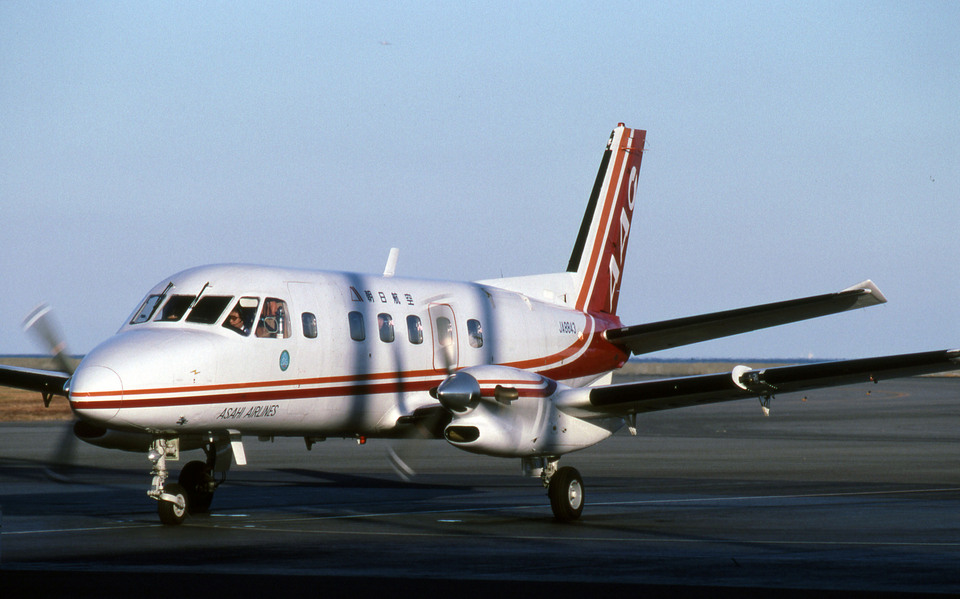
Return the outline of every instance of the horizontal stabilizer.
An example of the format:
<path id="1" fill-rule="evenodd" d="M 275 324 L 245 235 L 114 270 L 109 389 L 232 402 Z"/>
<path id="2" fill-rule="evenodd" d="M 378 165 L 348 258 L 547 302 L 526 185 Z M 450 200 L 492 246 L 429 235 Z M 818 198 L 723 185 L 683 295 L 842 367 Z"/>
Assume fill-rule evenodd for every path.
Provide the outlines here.
<path id="1" fill-rule="evenodd" d="M 884 303 L 886 299 L 872 281 L 868 280 L 839 292 L 755 306 L 608 330 L 604 333 L 604 337 L 612 343 L 626 348 L 635 355 L 643 354 L 822 316 Z"/>
<path id="2" fill-rule="evenodd" d="M 769 398 L 776 394 L 800 391 L 817 388 L 859 383 L 960 369 L 960 350 L 955 349 L 909 354 L 768 368 L 755 370 L 740 365 L 731 372 L 628 383 L 603 387 L 572 389 L 564 392 L 557 402 L 558 407 L 571 414 L 582 417 L 633 414 L 756 397 Z"/>

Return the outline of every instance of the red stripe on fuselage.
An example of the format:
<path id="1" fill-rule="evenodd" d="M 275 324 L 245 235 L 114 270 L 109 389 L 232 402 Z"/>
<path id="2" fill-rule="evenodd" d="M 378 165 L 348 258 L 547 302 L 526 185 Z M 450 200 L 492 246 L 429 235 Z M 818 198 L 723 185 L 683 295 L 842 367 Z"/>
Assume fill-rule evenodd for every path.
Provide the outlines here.
<path id="1" fill-rule="evenodd" d="M 212 395 L 185 395 L 166 397 L 131 399 L 122 399 L 123 408 L 148 408 L 169 407 L 185 405 L 206 405 L 226 403 L 230 404 L 299 399 L 316 399 L 343 396 L 356 396 L 426 391 L 438 385 L 443 379 L 420 381 L 398 381 L 387 383 L 347 385 L 334 387 L 303 389 L 292 388 L 255 392 L 242 392 Z M 494 397 L 496 385 L 507 387 L 519 387 L 518 392 L 521 397 L 548 397 L 557 386 L 554 382 L 541 377 L 539 382 L 524 380 L 484 380 L 479 382 L 485 388 L 481 395 Z M 72 402 L 74 407 L 89 410 L 114 408 L 121 400 L 110 399 L 97 401 Z"/>
<path id="2" fill-rule="evenodd" d="M 71 393 L 70 404 L 75 409 L 146 408 L 229 403 L 244 403 L 291 399 L 299 399 L 362 395 L 393 394 L 407 392 L 424 392 L 438 385 L 445 378 L 432 369 L 411 371 L 342 375 L 301 379 L 279 380 L 117 391 L 96 391 Z M 620 366 L 626 357 L 613 346 L 594 333 L 596 319 L 588 315 L 582 336 L 565 349 L 549 356 L 503 364 L 509 367 L 536 372 L 556 380 L 577 378 L 607 371 Z M 499 384 L 528 385 L 530 381 L 500 381 Z M 581 352 L 585 353 L 568 364 L 562 362 Z M 604 329 L 620 324 L 616 322 L 604 323 Z M 590 346 L 594 346 L 594 354 L 599 353 L 600 359 L 595 355 L 587 355 L 591 350 Z"/>

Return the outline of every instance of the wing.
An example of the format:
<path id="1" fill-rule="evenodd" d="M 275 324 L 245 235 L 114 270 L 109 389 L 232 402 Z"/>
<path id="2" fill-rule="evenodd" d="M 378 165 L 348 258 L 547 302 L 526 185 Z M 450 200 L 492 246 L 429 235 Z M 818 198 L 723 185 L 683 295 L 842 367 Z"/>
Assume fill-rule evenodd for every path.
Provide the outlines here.
<path id="1" fill-rule="evenodd" d="M 565 412 L 582 418 L 640 413 L 755 397 L 768 398 L 775 394 L 864 382 L 960 369 L 960 349 L 956 349 L 860 359 L 779 367 L 756 370 L 740 365 L 731 372 L 637 382 L 589 388 L 570 389 L 560 393 L 556 403 Z"/>
<path id="2" fill-rule="evenodd" d="M 793 322 L 884 303 L 886 299 L 872 281 L 868 280 L 839 292 L 695 316 L 609 330 L 604 333 L 605 338 L 612 343 L 626 348 L 634 354 L 638 355 Z"/>
<path id="3" fill-rule="evenodd" d="M 0 386 L 5 386 L 41 392 L 46 398 L 52 395 L 68 396 L 64 387 L 70 378 L 69 374 L 64 372 L 41 370 L 5 365 L 0 365 Z"/>

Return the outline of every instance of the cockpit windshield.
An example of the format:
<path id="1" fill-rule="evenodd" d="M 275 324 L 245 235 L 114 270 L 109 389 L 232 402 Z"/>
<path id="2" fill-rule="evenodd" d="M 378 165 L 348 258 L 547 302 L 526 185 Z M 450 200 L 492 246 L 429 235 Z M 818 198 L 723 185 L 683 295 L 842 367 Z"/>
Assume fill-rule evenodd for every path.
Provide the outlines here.
<path id="1" fill-rule="evenodd" d="M 155 321 L 171 322 L 179 321 L 196 297 L 192 295 L 172 295 L 163 306 L 159 314 L 156 316 Z"/>
<path id="2" fill-rule="evenodd" d="M 136 314 L 128 324 L 137 324 L 149 321 L 155 311 L 164 297 L 162 294 L 155 294 L 147 297 Z"/>
<path id="3" fill-rule="evenodd" d="M 150 321 L 161 323 L 173 323 L 183 321 L 190 323 L 212 325 L 222 321 L 222 326 L 243 336 L 249 336 L 255 332 L 255 336 L 261 338 L 291 338 L 292 332 L 286 302 L 278 298 L 268 297 L 262 300 L 255 296 L 241 297 L 233 304 L 234 296 L 196 295 L 179 294 L 167 296 L 166 291 L 161 294 L 150 295 L 144 301 L 129 324 L 135 325 Z M 225 318 L 222 314 L 232 305 Z"/>
<path id="4" fill-rule="evenodd" d="M 195 295 L 173 295 L 164 303 L 165 294 L 149 295 L 129 323 L 134 325 L 146 322 L 152 319 L 156 322 L 176 322 L 182 319 L 184 314 L 188 314 L 186 320 L 188 322 L 202 324 L 213 324 L 217 323 L 234 296 L 204 296 L 198 299 Z"/>
<path id="5" fill-rule="evenodd" d="M 232 296 L 203 296 L 190 311 L 186 319 L 187 322 L 203 324 L 215 324 L 220 318 L 226 308 L 234 297 Z"/>

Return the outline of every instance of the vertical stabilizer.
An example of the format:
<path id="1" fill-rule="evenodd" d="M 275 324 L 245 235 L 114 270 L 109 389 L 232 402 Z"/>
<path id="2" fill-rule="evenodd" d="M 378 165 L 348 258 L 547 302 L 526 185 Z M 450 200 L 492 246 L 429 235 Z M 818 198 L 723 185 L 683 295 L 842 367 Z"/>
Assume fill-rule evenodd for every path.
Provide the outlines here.
<path id="1" fill-rule="evenodd" d="M 627 128 L 621 123 L 614 129 L 607 144 L 567 271 L 576 274 L 579 288 L 575 306 L 580 310 L 612 314 L 616 314 L 621 280 L 635 202 L 635 197 L 646 131 Z"/>

